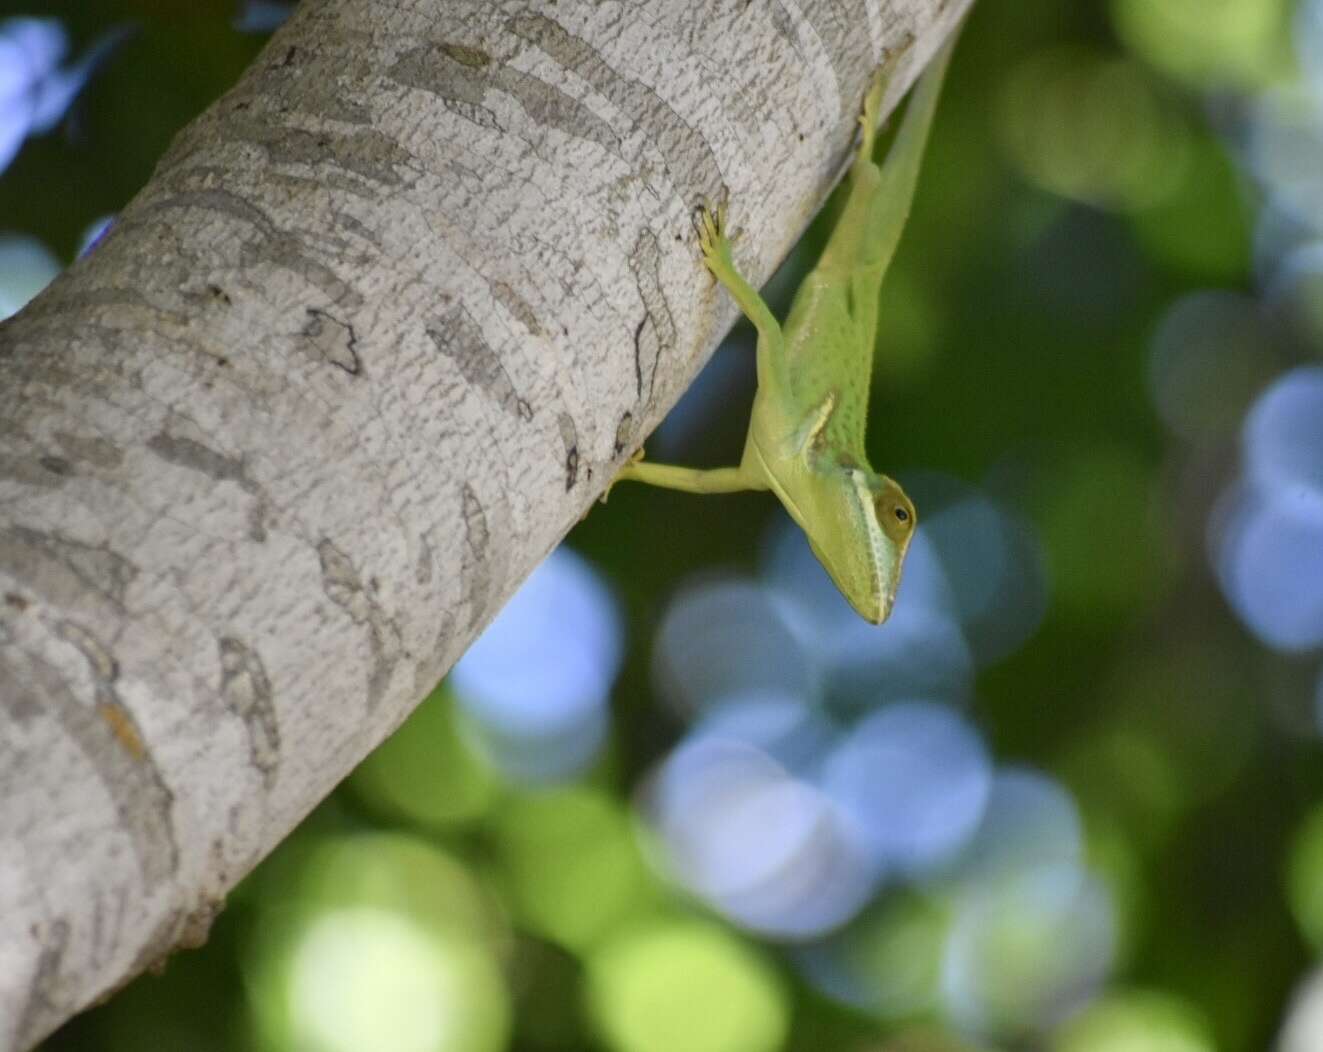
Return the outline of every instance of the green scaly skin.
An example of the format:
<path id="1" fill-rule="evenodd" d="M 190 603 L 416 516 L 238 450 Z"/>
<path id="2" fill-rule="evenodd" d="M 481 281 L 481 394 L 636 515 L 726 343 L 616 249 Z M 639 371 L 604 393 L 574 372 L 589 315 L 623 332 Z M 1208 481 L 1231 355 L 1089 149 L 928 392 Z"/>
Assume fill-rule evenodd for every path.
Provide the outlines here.
<path id="1" fill-rule="evenodd" d="M 908 217 L 921 160 L 954 40 L 942 48 L 917 83 L 895 140 L 881 166 L 872 161 L 878 113 L 888 78 L 882 68 L 874 75 L 861 112 L 862 142 L 850 172 L 848 198 L 821 258 L 799 288 L 784 326 L 779 325 L 758 292 L 741 277 L 733 262 L 723 206 L 716 215 L 702 211 L 699 238 L 704 262 L 757 328 L 757 387 L 744 454 L 738 467 L 703 470 L 643 462 L 641 451 L 615 477 L 699 494 L 771 489 L 806 534 L 815 553 L 851 606 L 869 622 L 880 623 L 890 614 L 917 519 L 915 508 L 896 481 L 868 466 L 864 436 L 881 283 Z"/>

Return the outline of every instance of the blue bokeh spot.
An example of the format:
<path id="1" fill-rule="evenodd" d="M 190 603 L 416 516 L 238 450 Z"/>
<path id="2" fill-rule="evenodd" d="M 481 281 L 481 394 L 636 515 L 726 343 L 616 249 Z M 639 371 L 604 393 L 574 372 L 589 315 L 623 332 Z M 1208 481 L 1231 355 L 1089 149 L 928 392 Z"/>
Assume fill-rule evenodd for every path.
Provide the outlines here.
<path id="1" fill-rule="evenodd" d="M 823 773 L 823 789 L 849 817 L 854 831 L 879 867 L 894 867 L 902 873 L 921 874 L 952 860 L 978 828 L 990 790 L 992 763 L 978 734 L 958 713 L 942 705 L 915 701 L 889 705 L 860 723 L 826 762 Z"/>
<path id="2" fill-rule="evenodd" d="M 546 778 L 568 772 L 587 761 L 582 744 L 600 742 L 605 733 L 605 708 L 622 656 L 622 630 L 615 602 L 595 570 L 573 551 L 561 546 L 536 569 L 451 672 L 451 683 L 466 714 L 476 723 L 499 765 L 503 756 L 511 758 L 513 773 Z M 536 760 L 531 769 L 521 758 Z"/>

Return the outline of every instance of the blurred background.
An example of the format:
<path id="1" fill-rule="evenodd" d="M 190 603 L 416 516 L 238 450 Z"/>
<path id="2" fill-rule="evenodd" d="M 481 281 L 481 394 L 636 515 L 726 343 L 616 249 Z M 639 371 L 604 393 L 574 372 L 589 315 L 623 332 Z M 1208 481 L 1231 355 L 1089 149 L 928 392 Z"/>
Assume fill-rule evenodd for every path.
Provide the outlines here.
<path id="1" fill-rule="evenodd" d="M 623 485 L 543 564 L 443 685 L 232 897 L 204 950 L 183 953 L 51 1037 L 45 1049 L 723 1052 L 1194 1052 L 1323 1051 L 1323 142 L 1323 0 L 979 0 L 953 64 L 911 223 L 883 295 L 870 444 L 873 463 L 905 483 L 921 517 L 893 620 L 874 629 L 852 615 L 767 494 L 704 498 Z M 258 0 L 4 0 L 0 25 L 0 314 L 11 313 L 91 242 L 149 174 L 173 133 L 231 84 L 292 5 Z M 740 326 L 649 445 L 650 458 L 713 466 L 739 458 L 753 382 L 752 332 Z M 830 207 L 766 291 L 781 310 L 830 229 Z"/>

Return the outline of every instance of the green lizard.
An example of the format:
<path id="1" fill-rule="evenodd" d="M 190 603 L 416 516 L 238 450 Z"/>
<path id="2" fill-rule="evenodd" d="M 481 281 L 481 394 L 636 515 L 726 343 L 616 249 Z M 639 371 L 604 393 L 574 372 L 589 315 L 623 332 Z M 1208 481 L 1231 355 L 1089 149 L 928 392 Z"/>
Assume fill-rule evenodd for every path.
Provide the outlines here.
<path id="1" fill-rule="evenodd" d="M 905 556 L 916 525 L 915 508 L 898 483 L 868 467 L 864 438 L 880 286 L 908 216 L 922 154 L 952 46 L 948 42 L 920 78 L 889 153 L 880 167 L 872 159 L 879 107 L 887 81 L 881 68 L 873 77 L 861 114 L 862 142 L 850 172 L 847 200 L 820 260 L 798 289 L 784 327 L 780 326 L 756 290 L 741 277 L 734 265 L 722 207 L 715 218 L 705 209 L 700 218 L 700 245 L 705 263 L 757 328 L 757 389 L 742 461 L 737 467 L 703 470 L 643 462 L 641 450 L 615 478 L 700 493 L 771 489 L 805 533 L 814 552 L 852 607 L 869 622 L 882 623 L 891 613 Z"/>

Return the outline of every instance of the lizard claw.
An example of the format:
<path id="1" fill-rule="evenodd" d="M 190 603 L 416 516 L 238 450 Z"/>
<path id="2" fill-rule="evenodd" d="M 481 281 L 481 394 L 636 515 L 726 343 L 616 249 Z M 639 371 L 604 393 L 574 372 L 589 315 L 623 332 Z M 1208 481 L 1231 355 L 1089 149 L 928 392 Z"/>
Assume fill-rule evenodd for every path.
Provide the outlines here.
<path id="1" fill-rule="evenodd" d="M 707 264 L 715 272 L 714 263 L 731 265 L 731 241 L 726 232 L 726 201 L 719 203 L 715 216 L 706 205 L 701 211 L 699 235 L 700 248 Z"/>

